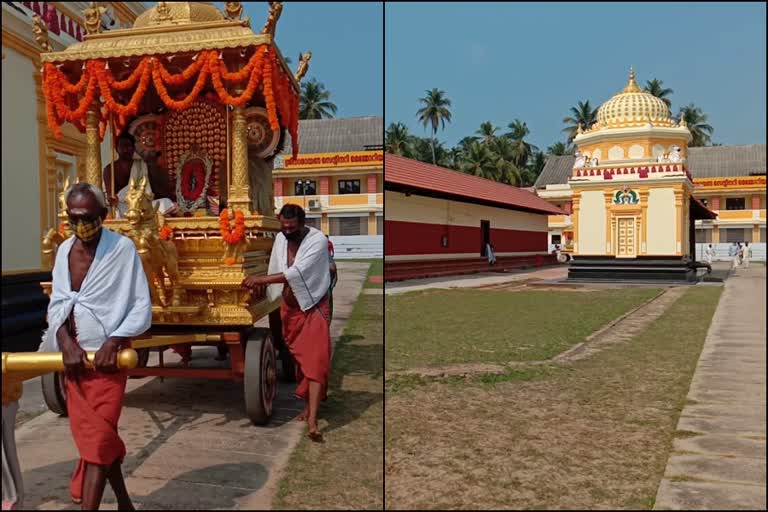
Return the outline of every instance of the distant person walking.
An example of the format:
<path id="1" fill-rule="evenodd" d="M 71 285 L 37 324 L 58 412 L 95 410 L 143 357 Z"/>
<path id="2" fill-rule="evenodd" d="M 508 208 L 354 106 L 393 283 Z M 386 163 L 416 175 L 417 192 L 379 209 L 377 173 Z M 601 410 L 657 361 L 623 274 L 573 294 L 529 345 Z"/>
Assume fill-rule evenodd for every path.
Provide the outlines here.
<path id="1" fill-rule="evenodd" d="M 743 249 L 743 258 L 744 269 L 749 268 L 749 263 L 752 256 L 752 249 L 749 245 L 749 242 L 745 242 L 745 245 Z"/>
<path id="2" fill-rule="evenodd" d="M 732 259 L 732 270 L 734 270 L 739 266 L 740 262 L 739 256 L 740 248 L 738 243 L 734 242 L 732 246 L 729 249 L 729 255 Z"/>
<path id="3" fill-rule="evenodd" d="M 711 265 L 713 261 L 714 254 L 714 250 L 712 244 L 709 244 L 706 250 L 705 251 L 705 260 L 707 264 Z"/>
<path id="4" fill-rule="evenodd" d="M 495 265 L 496 263 L 496 258 L 494 252 L 493 247 L 490 243 L 486 243 L 486 250 L 488 261 L 490 265 Z"/>

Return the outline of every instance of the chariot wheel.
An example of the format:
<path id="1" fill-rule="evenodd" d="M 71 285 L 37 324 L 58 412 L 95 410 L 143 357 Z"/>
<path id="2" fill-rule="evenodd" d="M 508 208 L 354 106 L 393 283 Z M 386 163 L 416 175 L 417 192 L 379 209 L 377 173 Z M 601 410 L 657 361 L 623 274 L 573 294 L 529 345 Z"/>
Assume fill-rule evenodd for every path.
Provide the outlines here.
<path id="1" fill-rule="evenodd" d="M 244 390 L 246 413 L 254 425 L 265 425 L 270 421 L 273 410 L 273 405 L 277 390 L 277 365 L 276 354 L 269 329 L 253 329 L 249 336 L 245 347 L 244 368 Z"/>
<path id="2" fill-rule="evenodd" d="M 63 372 L 54 372 L 45 374 L 41 378 L 41 382 L 43 397 L 46 404 L 49 410 L 62 416 L 67 416 L 66 389 L 64 381 L 65 377 Z"/>

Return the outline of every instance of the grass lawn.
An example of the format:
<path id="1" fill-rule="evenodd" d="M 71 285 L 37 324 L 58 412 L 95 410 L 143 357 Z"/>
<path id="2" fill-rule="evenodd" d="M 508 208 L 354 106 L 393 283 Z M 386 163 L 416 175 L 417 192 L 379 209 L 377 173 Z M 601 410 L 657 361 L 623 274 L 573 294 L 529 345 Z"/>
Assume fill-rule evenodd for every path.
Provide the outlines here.
<path id="1" fill-rule="evenodd" d="M 292 455 L 273 505 L 280 509 L 360 509 L 381 510 L 383 506 L 383 327 L 382 323 L 383 295 L 360 294 L 345 333 L 337 343 L 334 354 L 328 400 L 322 404 L 320 427 L 324 433 L 325 444 L 312 443 L 304 436 Z"/>
<path id="2" fill-rule="evenodd" d="M 675 429 L 703 343 L 721 292 L 722 287 L 692 287 L 655 322 L 635 338 L 608 347 L 590 357 L 565 366 L 550 366 L 535 373 L 515 372 L 491 379 L 478 378 L 445 382 L 431 381 L 413 386 L 387 390 L 385 471 L 387 509 L 651 509 L 671 448 Z M 561 310 L 547 315 L 549 321 L 561 323 Z M 573 299 L 579 306 L 592 301 Z"/>
<path id="3" fill-rule="evenodd" d="M 377 276 L 383 276 L 383 265 L 384 261 L 383 258 L 375 258 L 373 259 L 337 259 L 337 264 L 341 262 L 356 262 L 369 263 L 370 265 L 368 277 Z M 383 283 L 374 283 L 367 280 L 366 281 L 363 288 L 383 288 Z"/>
<path id="4" fill-rule="evenodd" d="M 386 370 L 400 370 L 419 366 L 458 363 L 524 361 L 548 359 L 579 342 L 603 325 L 660 293 L 659 289 L 639 288 L 626 288 L 595 291 L 533 291 L 515 292 L 500 290 L 434 290 L 387 296 L 386 304 Z"/>

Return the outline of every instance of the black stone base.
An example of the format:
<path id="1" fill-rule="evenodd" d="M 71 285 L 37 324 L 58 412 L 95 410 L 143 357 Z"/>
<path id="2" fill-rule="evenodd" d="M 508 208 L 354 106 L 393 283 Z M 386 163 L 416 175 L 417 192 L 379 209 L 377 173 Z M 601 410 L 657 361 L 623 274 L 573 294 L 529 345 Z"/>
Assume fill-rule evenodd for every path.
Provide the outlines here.
<path id="1" fill-rule="evenodd" d="M 697 283 L 697 273 L 695 268 L 691 266 L 691 259 L 678 257 L 663 258 L 657 257 L 628 259 L 609 257 L 576 257 L 569 264 L 568 279 L 584 281 L 635 281 L 681 283 Z"/>

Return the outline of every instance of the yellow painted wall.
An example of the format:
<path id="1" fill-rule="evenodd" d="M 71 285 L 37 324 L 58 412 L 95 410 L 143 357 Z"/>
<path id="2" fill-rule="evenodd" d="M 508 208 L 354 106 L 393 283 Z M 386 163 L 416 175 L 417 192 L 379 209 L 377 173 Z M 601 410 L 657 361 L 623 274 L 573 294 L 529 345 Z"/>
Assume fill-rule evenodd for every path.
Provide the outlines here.
<path id="1" fill-rule="evenodd" d="M 676 221 L 676 214 L 674 190 L 670 188 L 653 188 L 649 190 L 647 217 L 647 232 L 646 255 L 675 255 L 677 246 L 676 235 L 677 226 Z"/>
<path id="2" fill-rule="evenodd" d="M 580 196 L 580 203 L 578 215 L 578 232 L 577 236 L 578 250 L 578 254 L 583 255 L 606 255 L 606 215 L 604 193 L 598 190 L 584 190 Z"/>
<path id="3" fill-rule="evenodd" d="M 445 200 L 413 195 L 407 197 L 403 194 L 397 192 L 385 191 L 384 199 L 386 204 L 385 217 L 387 221 L 419 222 L 424 223 L 447 224 L 460 226 L 479 227 L 481 220 L 489 220 L 493 229 L 514 229 L 530 231 L 548 231 L 547 216 L 543 215 Z"/>

